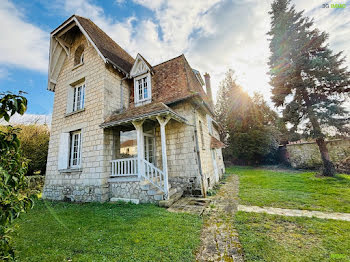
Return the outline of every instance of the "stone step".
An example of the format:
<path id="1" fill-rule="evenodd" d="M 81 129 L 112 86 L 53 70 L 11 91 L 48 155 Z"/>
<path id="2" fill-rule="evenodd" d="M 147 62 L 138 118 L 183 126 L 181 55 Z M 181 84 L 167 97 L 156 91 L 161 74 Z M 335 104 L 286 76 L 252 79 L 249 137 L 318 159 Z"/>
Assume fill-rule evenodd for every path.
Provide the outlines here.
<path id="1" fill-rule="evenodd" d="M 183 190 L 179 189 L 178 192 L 177 192 L 171 196 L 168 200 L 163 200 L 159 201 L 158 205 L 161 207 L 165 207 L 167 208 L 169 207 L 175 202 L 181 198 L 183 194 Z"/>
<path id="2" fill-rule="evenodd" d="M 149 181 L 145 179 L 144 180 L 140 182 L 140 186 L 142 190 L 150 190 L 158 188 L 156 187 Z M 170 191 L 171 185 L 171 184 L 168 184 L 169 189 Z"/>
<path id="3" fill-rule="evenodd" d="M 147 194 L 151 196 L 158 195 L 162 195 L 165 193 L 157 188 L 154 189 L 151 189 L 147 191 Z"/>

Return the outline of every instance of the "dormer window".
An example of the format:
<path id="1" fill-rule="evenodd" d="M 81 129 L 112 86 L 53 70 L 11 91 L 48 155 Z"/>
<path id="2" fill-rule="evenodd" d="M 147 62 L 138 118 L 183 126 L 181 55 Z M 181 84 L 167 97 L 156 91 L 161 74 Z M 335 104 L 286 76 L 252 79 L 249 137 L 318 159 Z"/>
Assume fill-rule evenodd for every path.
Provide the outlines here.
<path id="1" fill-rule="evenodd" d="M 135 100 L 135 104 L 139 104 L 139 105 L 150 102 L 151 100 L 151 87 L 150 74 L 148 73 L 134 78 L 134 88 Z"/>

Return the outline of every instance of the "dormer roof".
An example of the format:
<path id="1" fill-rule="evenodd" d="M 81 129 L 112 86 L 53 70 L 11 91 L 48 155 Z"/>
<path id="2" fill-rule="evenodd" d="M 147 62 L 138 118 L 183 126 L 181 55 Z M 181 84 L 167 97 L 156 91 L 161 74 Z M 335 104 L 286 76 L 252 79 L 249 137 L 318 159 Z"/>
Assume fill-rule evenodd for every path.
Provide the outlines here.
<path id="1" fill-rule="evenodd" d="M 140 54 L 138 53 L 136 57 L 135 61 L 130 71 L 130 77 L 134 77 L 148 72 L 152 72 L 152 67 L 148 61 Z"/>

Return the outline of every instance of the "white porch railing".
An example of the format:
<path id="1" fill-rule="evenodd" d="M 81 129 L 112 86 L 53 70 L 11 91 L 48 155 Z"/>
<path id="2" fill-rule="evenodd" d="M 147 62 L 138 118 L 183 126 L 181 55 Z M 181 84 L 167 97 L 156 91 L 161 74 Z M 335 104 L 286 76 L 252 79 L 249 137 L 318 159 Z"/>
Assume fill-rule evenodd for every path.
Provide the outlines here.
<path id="1" fill-rule="evenodd" d="M 138 158 L 126 158 L 124 159 L 111 160 L 112 169 L 111 167 L 111 177 L 130 176 L 141 176 L 151 183 L 153 185 L 160 190 L 164 192 L 165 196 L 169 195 L 168 194 L 168 180 L 166 176 L 163 171 L 158 168 L 153 164 L 144 159 L 141 159 L 142 167 L 144 168 L 138 169 Z M 141 171 L 139 175 L 139 170 Z"/>
<path id="2" fill-rule="evenodd" d="M 163 171 L 158 168 L 151 163 L 144 159 L 142 159 L 142 162 L 144 166 L 144 171 L 143 175 L 141 172 L 141 176 L 142 176 L 156 187 L 162 191 L 163 191 L 166 196 L 168 193 L 168 182 L 166 177 Z"/>
<path id="3" fill-rule="evenodd" d="M 112 166 L 111 174 L 111 177 L 125 176 L 129 176 L 133 175 L 137 176 L 138 175 L 138 171 L 137 158 L 125 158 L 123 159 L 112 160 L 111 162 Z"/>

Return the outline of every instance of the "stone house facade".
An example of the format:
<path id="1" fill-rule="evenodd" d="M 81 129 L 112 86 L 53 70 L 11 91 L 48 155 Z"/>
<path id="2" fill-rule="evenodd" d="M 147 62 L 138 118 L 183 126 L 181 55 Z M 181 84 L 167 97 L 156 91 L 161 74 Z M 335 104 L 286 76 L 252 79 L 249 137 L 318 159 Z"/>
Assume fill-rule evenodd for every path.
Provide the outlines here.
<path id="1" fill-rule="evenodd" d="M 48 89 L 55 93 L 44 193 L 45 199 L 78 201 L 82 202 L 124 200 L 135 202 L 155 202 L 172 199 L 183 194 L 205 196 L 208 189 L 212 188 L 225 171 L 221 149 L 224 145 L 219 139 L 219 125 L 214 121 L 214 116 L 209 74 L 204 75 L 205 81 L 199 72 L 191 68 L 184 55 L 179 56 L 157 65 L 151 65 L 140 54 L 134 59 L 89 19 L 73 15 L 50 34 L 50 53 Z M 125 151 L 124 141 L 131 141 L 128 145 L 136 145 L 136 149 Z"/>

